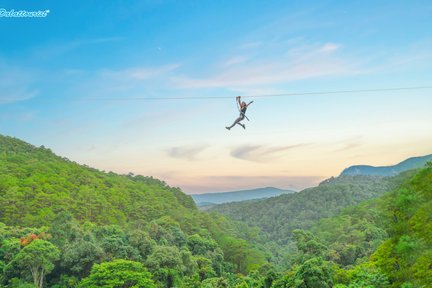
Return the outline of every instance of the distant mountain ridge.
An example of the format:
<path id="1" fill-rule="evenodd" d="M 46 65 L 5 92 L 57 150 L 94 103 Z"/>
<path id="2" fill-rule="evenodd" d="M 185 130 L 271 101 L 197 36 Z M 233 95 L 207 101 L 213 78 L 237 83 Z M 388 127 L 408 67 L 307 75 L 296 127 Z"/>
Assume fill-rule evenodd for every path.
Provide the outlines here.
<path id="1" fill-rule="evenodd" d="M 268 239 L 284 245 L 290 241 L 291 237 L 291 232 L 296 229 L 308 229 L 320 219 L 335 216 L 343 209 L 350 206 L 356 205 L 363 201 L 378 197 L 395 188 L 403 177 L 402 176 L 386 177 L 357 175 L 355 176 L 343 176 L 332 178 L 322 182 L 319 186 L 305 189 L 296 193 L 280 195 L 272 198 L 221 204 L 215 205 L 207 210 L 214 212 L 218 212 L 236 221 L 242 222 L 252 227 L 258 226 L 263 232 L 267 234 Z"/>
<path id="2" fill-rule="evenodd" d="M 243 190 L 226 192 L 216 192 L 212 193 L 196 194 L 190 195 L 198 206 L 207 206 L 213 204 L 219 204 L 231 202 L 235 202 L 248 200 L 268 198 L 278 196 L 284 194 L 294 193 L 297 191 L 280 189 L 273 187 L 266 187 L 264 188 L 259 188 L 247 190 Z"/>
<path id="3" fill-rule="evenodd" d="M 393 176 L 405 171 L 418 168 L 423 168 L 427 162 L 432 161 L 432 154 L 424 156 L 409 158 L 403 161 L 396 165 L 390 166 L 381 166 L 377 167 L 368 165 L 359 165 L 351 166 L 343 170 L 340 176 L 353 176 L 357 175 L 380 176 Z"/>

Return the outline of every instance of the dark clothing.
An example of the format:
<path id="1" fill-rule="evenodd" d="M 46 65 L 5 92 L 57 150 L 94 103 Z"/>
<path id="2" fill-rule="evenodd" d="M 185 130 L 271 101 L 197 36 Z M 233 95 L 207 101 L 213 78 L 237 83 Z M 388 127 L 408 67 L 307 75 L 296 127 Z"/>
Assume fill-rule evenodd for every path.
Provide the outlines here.
<path id="1" fill-rule="evenodd" d="M 245 117 L 246 107 L 244 107 L 241 111 L 239 116 L 234 122 L 231 126 L 225 128 L 230 129 L 233 127 L 237 124 L 238 124 L 244 128 L 246 127 L 244 125 L 240 123 Z"/>
<path id="2" fill-rule="evenodd" d="M 240 107 L 240 114 L 239 116 L 234 122 L 231 126 L 228 126 L 225 128 L 229 130 L 237 124 L 241 126 L 245 129 L 245 124 L 240 123 L 245 117 L 248 118 L 245 115 L 247 108 L 247 106 L 253 102 L 252 100 L 249 104 L 243 106 L 242 108 L 241 104 L 240 97 L 237 97 L 238 104 Z"/>
<path id="3" fill-rule="evenodd" d="M 237 123 L 241 121 L 245 118 L 245 114 L 244 113 L 240 113 L 239 117 L 235 120 L 235 123 Z"/>

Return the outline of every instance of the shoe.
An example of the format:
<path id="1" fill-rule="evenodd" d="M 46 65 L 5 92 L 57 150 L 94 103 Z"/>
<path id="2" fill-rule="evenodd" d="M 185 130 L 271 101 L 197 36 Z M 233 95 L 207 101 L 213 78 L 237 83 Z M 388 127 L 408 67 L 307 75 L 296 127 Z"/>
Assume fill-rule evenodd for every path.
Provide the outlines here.
<path id="1" fill-rule="evenodd" d="M 228 130 L 230 130 L 230 127 L 224 127 Z"/>
<path id="2" fill-rule="evenodd" d="M 245 128 L 246 130 L 245 124 L 241 124 L 244 130 Z"/>

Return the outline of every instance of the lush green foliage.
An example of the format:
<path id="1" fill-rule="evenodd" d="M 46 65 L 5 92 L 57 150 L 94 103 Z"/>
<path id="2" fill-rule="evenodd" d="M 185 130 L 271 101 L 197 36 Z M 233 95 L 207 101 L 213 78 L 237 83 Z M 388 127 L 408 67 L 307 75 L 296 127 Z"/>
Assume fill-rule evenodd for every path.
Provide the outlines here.
<path id="1" fill-rule="evenodd" d="M 296 229 L 308 229 L 320 219 L 333 216 L 340 212 L 343 208 L 357 204 L 365 200 L 379 196 L 386 192 L 391 190 L 394 186 L 392 178 L 387 178 L 364 176 L 345 176 L 327 180 L 319 185 L 318 187 L 306 189 L 300 192 L 262 200 L 223 204 L 215 206 L 211 210 L 216 211 L 228 216 L 233 219 L 241 221 L 253 226 L 257 226 L 267 233 L 270 240 L 277 241 L 278 243 L 285 244 L 290 241 L 292 231 Z"/>
<path id="2" fill-rule="evenodd" d="M 380 245 L 371 258 L 371 262 L 377 266 L 388 276 L 391 283 L 391 287 L 432 287 L 432 167 L 421 171 L 407 183 L 387 196 L 386 200 L 385 211 L 390 224 L 388 231 L 390 238 Z"/>
<path id="3" fill-rule="evenodd" d="M 190 197 L 158 180 L 147 177 L 106 173 L 85 167 L 56 156 L 44 148 L 37 148 L 12 138 L 0 137 L 0 219 L 0 264 L 0 287 L 52 287 L 56 288 L 109 287 L 250 288 L 322 287 L 355 288 L 432 287 L 432 165 L 421 171 L 407 173 L 395 178 L 361 177 L 342 177 L 329 180 L 317 187 L 298 193 L 261 201 L 241 203 L 234 214 L 244 222 L 233 222 L 217 213 L 206 213 L 198 211 Z M 260 225 L 264 231 L 250 225 Z M 282 267 L 280 259 L 286 259 Z"/>
<path id="4" fill-rule="evenodd" d="M 0 212 L 0 221 L 8 225 L 33 226 L 41 226 L 50 224 L 58 212 L 67 211 L 80 221 L 90 221 L 97 224 L 116 224 L 123 226 L 129 224 L 138 225 L 168 215 L 175 219 L 182 217 L 181 215 L 190 213 L 195 207 L 193 200 L 178 189 L 167 186 L 164 182 L 148 177 L 130 175 L 126 176 L 121 176 L 114 173 L 106 173 L 80 165 L 54 155 L 50 150 L 43 148 L 36 148 L 23 142 L 7 137 L 0 136 L 0 204 L 3 208 Z"/>
<path id="5" fill-rule="evenodd" d="M 43 287 L 43 282 L 45 275 L 49 273 L 55 268 L 54 261 L 58 260 L 60 252 L 56 246 L 49 242 L 41 239 L 35 239 L 28 244 L 23 247 L 15 256 L 9 264 L 4 268 L 7 270 L 16 267 L 22 271 L 24 275 L 27 274 L 31 274 L 33 281 L 34 285 L 39 287 Z"/>
<path id="6" fill-rule="evenodd" d="M 81 281 L 80 287 L 87 288 L 95 288 L 99 287 L 114 288 L 132 287 L 137 288 L 154 288 L 155 286 L 151 278 L 151 274 L 147 271 L 143 264 L 137 262 L 125 260 L 115 260 L 111 262 L 105 262 L 101 264 L 95 264 L 92 269 L 90 275 Z"/>
<path id="7" fill-rule="evenodd" d="M 291 235 L 296 244 L 296 250 L 292 250 L 291 259 L 291 268 L 283 275 L 275 280 L 272 287 L 308 287 L 367 288 L 413 287 L 417 288 L 426 287 L 432 287 L 432 177 L 432 163 L 429 168 L 422 170 L 416 174 L 412 171 L 399 176 L 396 180 L 398 188 L 376 199 L 369 200 L 353 207 L 348 207 L 334 217 L 321 219 L 307 231 L 303 230 L 293 230 Z"/>
<path id="8" fill-rule="evenodd" d="M 295 195 L 288 195 L 266 200 L 220 205 L 220 210 L 250 225 L 257 225 L 270 232 L 270 239 L 278 240 L 279 231 L 272 233 L 273 229 L 277 230 L 289 227 L 285 232 L 285 238 L 278 243 L 287 243 L 290 258 L 288 271 L 274 282 L 273 287 L 432 287 L 432 251 L 432 225 L 432 168 L 430 163 L 428 168 L 418 172 L 410 171 L 393 178 L 363 177 L 342 177 L 328 181 L 315 188 L 306 190 Z M 315 209 L 330 208 L 324 213 L 315 211 L 305 202 L 312 202 Z M 372 199 L 349 207 L 346 203 L 359 202 L 362 197 Z M 338 210 L 338 215 L 328 218 L 321 218 L 327 213 L 336 214 Z M 275 221 L 263 219 L 271 214 Z M 292 242 L 296 243 L 295 250 L 290 246 Z M 280 228 L 274 227 L 275 223 L 281 223 Z M 384 193 L 387 188 L 394 192 Z M 296 211 L 301 215 L 294 215 Z"/>
<path id="9" fill-rule="evenodd" d="M 267 262 L 263 254 L 249 242 L 242 239 L 235 224 L 220 215 L 211 215 L 198 211 L 192 199 L 177 188 L 171 188 L 161 181 L 149 177 L 108 173 L 82 166 L 55 155 L 45 147 L 37 148 L 13 138 L 0 136 L 0 220 L 5 224 L 0 224 L 0 266 L 4 272 L 1 276 L 2 285 L 14 286 L 27 285 L 25 281 L 31 281 L 41 287 L 44 279 L 51 285 L 70 287 L 76 285 L 84 278 L 94 282 L 105 266 L 94 265 L 121 259 L 142 263 L 149 272 L 156 285 L 170 287 L 186 277 L 200 281 L 213 277 L 220 277 L 224 274 L 237 272 L 246 273 L 252 268 Z M 43 249 L 38 243 L 50 246 Z M 29 261 L 33 257 L 39 261 Z M 36 228 L 22 228 L 18 227 L 40 227 Z"/>

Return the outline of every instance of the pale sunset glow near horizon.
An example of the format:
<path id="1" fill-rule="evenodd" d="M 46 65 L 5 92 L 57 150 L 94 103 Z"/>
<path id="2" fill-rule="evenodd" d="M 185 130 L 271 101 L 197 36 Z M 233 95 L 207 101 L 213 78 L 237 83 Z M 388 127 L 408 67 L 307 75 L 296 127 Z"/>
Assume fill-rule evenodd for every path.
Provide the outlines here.
<path id="1" fill-rule="evenodd" d="M 37 146 L 43 145 L 59 155 L 100 170 L 153 176 L 181 189 L 188 194 L 247 189 L 270 186 L 298 190 L 313 186 L 352 165 L 363 164 L 378 166 L 394 165 L 410 157 L 432 154 L 432 1 L 187 1 L 85 1 L 80 3 L 60 1 L 0 1 L 0 10 L 50 11 L 45 17 L 0 17 L 0 134 L 16 137 Z M 231 125 L 238 115 L 235 99 L 237 95 L 262 97 L 244 97 L 245 102 L 254 101 L 247 110 L 246 130 L 237 125 L 229 131 L 224 126 Z M 387 90 L 391 88 L 417 88 Z"/>

